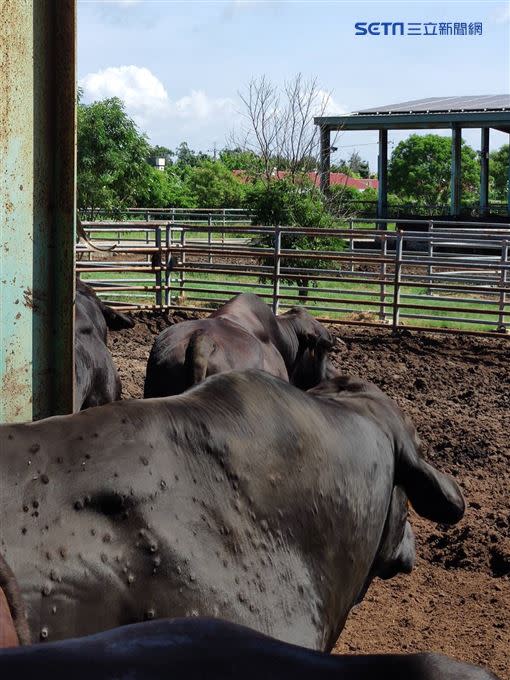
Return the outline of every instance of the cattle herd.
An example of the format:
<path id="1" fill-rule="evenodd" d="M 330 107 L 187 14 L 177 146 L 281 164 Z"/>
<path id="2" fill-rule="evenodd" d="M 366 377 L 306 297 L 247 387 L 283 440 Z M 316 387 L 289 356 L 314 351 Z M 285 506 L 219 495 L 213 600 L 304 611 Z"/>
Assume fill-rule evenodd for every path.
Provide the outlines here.
<path id="1" fill-rule="evenodd" d="M 208 317 L 168 326 L 156 339 L 147 364 L 144 399 L 122 401 L 120 379 L 106 344 L 107 330 L 132 326 L 132 319 L 103 304 L 87 285 L 77 280 L 75 353 L 76 413 L 25 424 L 0 425 L 0 668 L 1 678 L 108 679 L 343 679 L 485 680 L 495 677 L 488 671 L 432 652 L 401 655 L 329 655 L 352 608 L 362 600 L 372 580 L 412 571 L 415 556 L 414 537 L 408 518 L 408 504 L 429 521 L 454 524 L 464 516 L 464 500 L 456 482 L 421 459 L 416 429 L 395 403 L 373 384 L 337 373 L 327 357 L 334 341 L 328 331 L 301 307 L 277 316 L 256 295 L 240 294 Z"/>

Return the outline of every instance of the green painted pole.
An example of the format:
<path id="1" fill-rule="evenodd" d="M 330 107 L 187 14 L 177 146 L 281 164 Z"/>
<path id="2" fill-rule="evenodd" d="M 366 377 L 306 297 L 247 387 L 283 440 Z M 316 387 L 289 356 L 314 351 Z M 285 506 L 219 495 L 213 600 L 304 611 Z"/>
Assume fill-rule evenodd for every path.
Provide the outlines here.
<path id="1" fill-rule="evenodd" d="M 387 218 L 387 177 L 388 155 L 388 129 L 379 129 L 379 136 L 378 170 L 378 191 L 377 214 L 377 218 Z M 381 223 L 378 228 L 385 229 L 387 228 L 386 223 Z"/>
<path id="2" fill-rule="evenodd" d="M 510 216 L 510 134 L 509 137 L 509 148 L 508 169 L 508 185 L 507 204 L 507 211 L 509 218 Z"/>
<path id="3" fill-rule="evenodd" d="M 452 216 L 456 216 L 460 215 L 461 194 L 461 138 L 462 131 L 459 125 L 455 124 L 452 127 L 452 145 L 451 168 L 451 180 L 450 189 L 451 193 L 450 204 L 450 213 Z"/>
<path id="4" fill-rule="evenodd" d="M 490 128 L 485 127 L 481 129 L 480 172 L 480 215 L 483 216 L 487 215 L 489 206 L 489 150 Z"/>
<path id="5" fill-rule="evenodd" d="M 320 126 L 320 188 L 323 193 L 328 191 L 330 183 L 330 159 L 331 153 L 330 132 L 329 128 L 325 126 Z"/>
<path id="6" fill-rule="evenodd" d="M 0 422 L 26 421 L 72 411 L 74 374 L 73 331 L 75 212 L 75 101 L 76 97 L 75 72 L 76 0 L 2 0 L 0 11 L 0 44 L 6 47 L 0 58 Z"/>

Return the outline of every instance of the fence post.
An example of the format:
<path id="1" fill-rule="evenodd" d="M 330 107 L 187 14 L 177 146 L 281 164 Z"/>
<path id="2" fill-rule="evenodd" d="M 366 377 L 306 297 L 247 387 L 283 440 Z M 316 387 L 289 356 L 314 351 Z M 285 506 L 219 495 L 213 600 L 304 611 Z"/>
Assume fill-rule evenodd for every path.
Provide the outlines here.
<path id="1" fill-rule="evenodd" d="M 505 240 L 502 244 L 501 261 L 501 268 L 499 285 L 501 289 L 499 299 L 499 307 L 498 326 L 497 328 L 498 332 L 506 333 L 507 329 L 505 321 L 506 286 L 508 281 L 508 270 L 506 267 L 509 263 L 509 242 Z"/>
<path id="2" fill-rule="evenodd" d="M 350 267 L 349 271 L 352 273 L 354 272 L 353 251 L 353 233 L 352 235 L 353 229 L 353 218 L 349 219 L 349 226 L 350 234 L 349 238 L 350 248 Z"/>
<path id="3" fill-rule="evenodd" d="M 225 208 L 223 208 L 222 213 L 222 224 L 223 228 L 225 228 L 226 220 L 226 212 Z M 225 242 L 225 233 L 226 232 L 222 231 L 221 238 L 222 245 L 224 246 Z"/>
<path id="4" fill-rule="evenodd" d="M 398 329 L 400 318 L 400 311 L 399 307 L 400 303 L 401 273 L 402 260 L 403 242 L 403 233 L 399 229 L 397 236 L 395 248 L 395 269 L 394 284 L 393 307 L 393 318 L 392 323 L 393 333 L 396 333 Z"/>
<path id="5" fill-rule="evenodd" d="M 149 230 L 147 227 L 145 230 L 145 242 L 148 247 L 149 244 Z M 150 221 L 150 213 L 146 211 L 145 216 L 145 221 L 148 222 Z M 147 262 L 151 262 L 151 255 L 147 253 L 146 258 Z"/>
<path id="6" fill-rule="evenodd" d="M 209 251 L 208 260 L 209 264 L 213 263 L 212 262 L 212 229 L 213 223 L 212 219 L 212 215 L 213 214 L 209 213 L 208 218 L 208 253 Z"/>
<path id="7" fill-rule="evenodd" d="M 170 249 L 171 245 L 172 238 L 171 229 L 171 223 L 166 223 L 166 256 L 165 260 L 166 264 L 165 271 L 165 286 L 164 303 L 166 307 L 171 306 L 171 272 L 173 267 L 172 254 Z"/>
<path id="8" fill-rule="evenodd" d="M 181 228 L 180 242 L 181 248 L 181 267 L 185 267 L 186 261 L 186 254 L 185 250 L 186 244 L 186 235 L 185 228 L 183 225 Z M 182 298 L 185 292 L 184 290 L 185 280 L 185 272 L 181 269 L 179 279 L 179 297 Z"/>
<path id="9" fill-rule="evenodd" d="M 379 316 L 380 320 L 384 323 L 386 318 L 385 301 L 386 293 L 386 278 L 387 268 L 385 259 L 387 255 L 387 241 L 386 234 L 381 235 L 381 248 L 383 261 L 381 262 L 380 269 L 380 274 L 382 281 L 380 285 L 380 309 Z"/>
<path id="10" fill-rule="evenodd" d="M 274 257 L 273 280 L 273 295 L 272 308 L 275 315 L 278 314 L 279 308 L 280 278 L 280 264 L 281 242 L 281 227 L 276 225 L 274 235 Z"/>
<path id="11" fill-rule="evenodd" d="M 434 254 L 433 237 L 433 233 L 434 225 L 431 219 L 428 223 L 428 236 L 429 234 L 428 243 L 428 258 L 429 260 L 427 269 L 428 279 L 428 283 L 430 284 L 432 279 L 433 269 L 432 263 Z M 429 285 L 428 288 L 428 296 L 432 296 L 432 291 Z"/>
<path id="12" fill-rule="evenodd" d="M 155 281 L 156 289 L 155 298 L 157 307 L 162 307 L 162 253 L 161 248 L 162 242 L 160 225 L 158 224 L 155 231 L 155 245 L 159 250 L 154 253 L 152 260 L 153 266 L 155 269 Z"/>

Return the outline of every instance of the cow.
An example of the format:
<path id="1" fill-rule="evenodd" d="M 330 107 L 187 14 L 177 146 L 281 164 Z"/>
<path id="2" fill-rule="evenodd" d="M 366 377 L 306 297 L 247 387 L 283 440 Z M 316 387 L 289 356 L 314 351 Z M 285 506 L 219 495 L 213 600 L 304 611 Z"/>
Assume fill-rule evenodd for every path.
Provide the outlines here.
<path id="1" fill-rule="evenodd" d="M 134 321 L 126 315 L 118 312 L 101 301 L 92 288 L 78 278 L 76 278 L 75 334 L 75 388 L 74 411 L 95 406 L 99 406 L 121 398 L 121 382 L 110 352 L 107 347 L 107 328 L 116 330 L 134 326 Z"/>
<path id="2" fill-rule="evenodd" d="M 326 361 L 327 351 L 332 347 L 332 338 L 328 331 L 303 308 L 295 307 L 280 316 L 275 316 L 267 304 L 256 295 L 243 293 L 232 299 L 205 319 L 190 320 L 167 328 L 156 338 L 149 357 L 146 374 L 144 393 L 145 398 L 177 395 L 211 375 L 233 369 L 261 369 L 285 380 L 289 379 L 302 389 L 307 389 L 316 385 L 320 381 L 312 379 L 323 372 L 322 366 Z M 313 350 L 319 345 L 320 349 L 316 356 Z"/>
<path id="3" fill-rule="evenodd" d="M 22 678 L 26 680 L 89 680 L 117 680 L 121 678 L 132 680 L 230 680 L 260 680 L 266 678 L 273 680 L 410 680 L 498 680 L 490 671 L 435 653 L 360 655 L 331 655 L 288 644 L 241 626 L 218 619 L 188 618 L 139 623 L 83 638 L 37 645 L 0 652 L 0 673 L 3 678 Z"/>
<path id="4" fill-rule="evenodd" d="M 338 376 L 307 393 L 260 370 L 218 373 L 181 395 L 157 399 L 118 401 L 74 414 L 31 423 L 0 426 L 0 518 L 0 544 L 19 582 L 26 603 L 32 639 L 54 640 L 83 635 L 146 619 L 200 615 L 224 618 L 288 642 L 323 651 L 331 650 L 353 605 L 360 600 L 373 578 L 411 571 L 414 560 L 414 540 L 407 518 L 407 499 L 419 514 L 435 522 L 456 523 L 464 513 L 464 501 L 456 482 L 420 459 L 417 433 L 392 400 L 370 383 Z"/>
<path id="5" fill-rule="evenodd" d="M 30 644 L 30 635 L 25 606 L 16 580 L 9 566 L 0 553 L 0 649 L 17 646 L 20 644 Z"/>

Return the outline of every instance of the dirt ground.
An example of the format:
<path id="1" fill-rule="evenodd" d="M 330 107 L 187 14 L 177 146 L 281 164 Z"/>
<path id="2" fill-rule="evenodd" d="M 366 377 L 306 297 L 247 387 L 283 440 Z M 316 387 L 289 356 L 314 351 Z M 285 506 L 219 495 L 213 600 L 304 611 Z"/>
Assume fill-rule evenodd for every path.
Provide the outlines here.
<path id="1" fill-rule="evenodd" d="M 414 421 L 422 438 L 425 457 L 439 468 L 455 476 L 464 491 L 467 507 L 465 518 L 455 527 L 436 526 L 413 515 L 412 521 L 417 540 L 417 566 L 411 575 L 373 583 L 363 603 L 353 611 L 334 651 L 340 653 L 406 652 L 428 650 L 444 652 L 456 658 L 487 666 L 503 680 L 510 680 L 510 411 L 510 342 L 504 339 L 408 333 L 393 338 L 387 329 L 331 327 L 337 339 L 332 361 L 342 372 L 359 375 L 374 382 L 392 396 Z M 171 316 L 140 314 L 135 328 L 110 334 L 110 345 L 121 375 L 124 397 L 141 397 L 146 363 L 154 337 L 171 322 L 188 318 L 185 312 Z"/>

